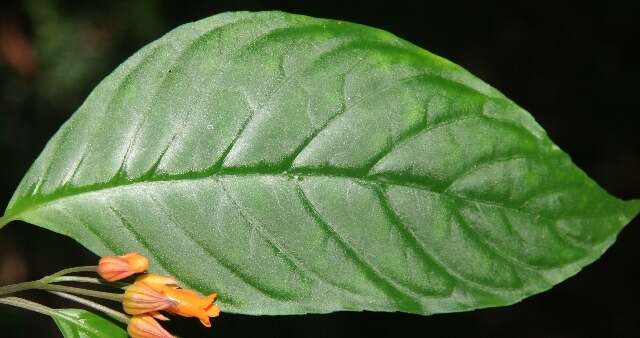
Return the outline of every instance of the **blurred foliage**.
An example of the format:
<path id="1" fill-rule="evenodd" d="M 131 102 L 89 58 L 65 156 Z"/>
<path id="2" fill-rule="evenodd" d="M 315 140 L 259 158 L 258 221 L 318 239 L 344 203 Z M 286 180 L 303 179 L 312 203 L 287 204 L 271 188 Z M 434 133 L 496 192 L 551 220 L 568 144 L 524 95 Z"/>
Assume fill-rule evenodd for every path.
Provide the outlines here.
<path id="1" fill-rule="evenodd" d="M 16 25 L 21 18 L 21 28 L 30 29 L 29 42 L 36 55 L 37 71 L 26 80 L 21 73 L 12 68 L 5 62 L 0 70 L 3 80 L 1 92 L 6 96 L 10 92 L 16 105 L 24 101 L 25 95 L 32 94 L 36 101 L 36 105 L 52 106 L 67 111 L 76 108 L 78 99 L 102 77 L 110 72 L 117 60 L 123 58 L 123 51 L 132 49 L 128 46 L 139 46 L 153 39 L 167 28 L 158 12 L 157 1 L 123 2 L 96 4 L 89 2 L 72 2 L 62 3 L 49 0 L 29 0 L 22 3 L 14 13 L 14 17 L 2 18 Z M 25 89 L 25 79 L 30 87 Z"/>

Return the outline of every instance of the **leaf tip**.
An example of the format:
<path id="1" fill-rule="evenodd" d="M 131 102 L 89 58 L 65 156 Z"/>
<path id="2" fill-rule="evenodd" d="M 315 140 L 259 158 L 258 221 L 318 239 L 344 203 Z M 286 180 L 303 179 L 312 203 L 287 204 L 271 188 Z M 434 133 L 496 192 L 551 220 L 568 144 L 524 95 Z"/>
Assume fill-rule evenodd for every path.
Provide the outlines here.
<path id="1" fill-rule="evenodd" d="M 12 219 L 6 216 L 2 216 L 4 217 L 0 217 L 0 229 L 1 229 L 6 225 L 12 221 Z"/>
<path id="2" fill-rule="evenodd" d="M 634 199 L 636 200 L 631 200 L 625 203 L 625 207 L 624 212 L 626 219 L 627 217 L 627 222 L 631 222 L 640 212 L 640 199 Z"/>

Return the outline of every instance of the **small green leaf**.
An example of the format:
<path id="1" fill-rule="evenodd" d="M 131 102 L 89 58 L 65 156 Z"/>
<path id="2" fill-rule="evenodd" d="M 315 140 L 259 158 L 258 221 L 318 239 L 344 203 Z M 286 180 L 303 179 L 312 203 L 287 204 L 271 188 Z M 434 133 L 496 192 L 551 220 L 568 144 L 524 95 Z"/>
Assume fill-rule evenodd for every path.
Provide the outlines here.
<path id="1" fill-rule="evenodd" d="M 383 31 L 355 24 L 276 12 L 223 14 L 182 26 L 139 51 L 107 77 L 53 137 L 17 189 L 0 224 L 17 218 L 70 236 L 100 255 L 137 251 L 150 257 L 153 272 L 173 274 L 189 287 L 205 292 L 218 291 L 224 311 L 254 314 L 285 314 L 347 310 L 403 311 L 424 314 L 458 311 L 510 304 L 547 289 L 574 274 L 601 255 L 640 208 L 640 202 L 623 202 L 609 195 L 575 166 L 526 111 L 460 67 Z"/>
<path id="2" fill-rule="evenodd" d="M 125 330 L 112 322 L 88 311 L 77 309 L 60 309 L 55 311 L 53 318 L 65 338 L 126 338 L 127 334 Z"/>

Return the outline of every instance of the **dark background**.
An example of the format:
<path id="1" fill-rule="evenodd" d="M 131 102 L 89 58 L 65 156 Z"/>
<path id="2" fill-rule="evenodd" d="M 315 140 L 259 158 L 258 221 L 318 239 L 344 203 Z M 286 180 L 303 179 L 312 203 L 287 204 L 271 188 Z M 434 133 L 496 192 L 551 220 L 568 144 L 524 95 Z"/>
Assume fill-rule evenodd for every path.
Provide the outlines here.
<path id="1" fill-rule="evenodd" d="M 185 1 L 169 3 L 161 1 L 115 1 L 93 2 L 35 0 L 0 3 L 0 205 L 6 205 L 19 181 L 48 140 L 102 78 L 135 51 L 176 26 L 224 11 L 278 9 L 307 15 L 347 20 L 382 28 L 457 63 L 488 82 L 532 113 L 557 144 L 571 155 L 576 163 L 612 194 L 622 198 L 640 197 L 640 140 L 637 136 L 640 119 L 639 62 L 634 50 L 639 41 L 640 6 L 637 1 L 584 2 L 543 4 L 538 1 L 493 3 L 485 1 L 386 1 L 382 2 L 302 1 Z M 224 314 L 211 331 L 200 329 L 196 320 L 173 320 L 170 328 L 184 337 L 397 337 L 408 336 L 457 337 L 639 337 L 640 271 L 640 223 L 638 218 L 623 231 L 616 244 L 596 263 L 549 291 L 509 307 L 427 317 L 393 313 L 338 313 L 325 315 L 258 317 Z M 0 285 L 37 278 L 70 265 L 95 264 L 96 257 L 72 240 L 18 221 L 0 231 Z M 0 338 L 61 336 L 49 318 L 0 305 Z M 64 306 L 60 300 L 35 293 L 32 297 L 52 306 Z"/>

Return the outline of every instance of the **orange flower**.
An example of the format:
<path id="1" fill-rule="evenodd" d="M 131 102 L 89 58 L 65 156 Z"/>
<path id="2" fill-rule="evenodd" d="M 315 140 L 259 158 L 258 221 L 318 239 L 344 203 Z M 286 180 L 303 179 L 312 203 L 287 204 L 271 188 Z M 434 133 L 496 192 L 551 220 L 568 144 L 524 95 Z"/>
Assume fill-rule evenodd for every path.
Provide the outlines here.
<path id="1" fill-rule="evenodd" d="M 168 297 L 162 292 L 154 288 L 143 281 L 137 281 L 126 288 L 123 298 L 123 307 L 125 312 L 129 314 L 136 315 L 155 312 L 166 309 L 175 304 L 174 301 Z"/>
<path id="2" fill-rule="evenodd" d="M 144 283 L 157 290 L 158 291 L 164 287 L 168 287 L 179 288 L 180 286 L 178 282 L 174 278 L 160 275 L 151 273 L 147 273 L 136 278 L 135 283 Z"/>
<path id="3" fill-rule="evenodd" d="M 214 303 L 218 295 L 213 293 L 205 297 L 194 291 L 180 288 L 178 282 L 172 278 L 154 274 L 146 274 L 137 278 L 134 285 L 144 285 L 148 288 L 152 289 L 164 297 L 163 308 L 158 310 L 163 310 L 178 315 L 186 317 L 197 317 L 205 327 L 211 327 L 210 317 L 218 317 L 220 313 L 220 309 Z M 129 312 L 126 307 L 127 295 L 125 292 L 125 311 Z M 167 303 L 170 306 L 164 307 Z M 152 312 L 157 310 L 148 310 Z M 151 309 L 151 305 L 147 308 Z"/>
<path id="4" fill-rule="evenodd" d="M 205 297 L 194 291 L 185 289 L 169 288 L 165 289 L 164 294 L 173 301 L 173 305 L 167 308 L 166 311 L 185 317 L 197 317 L 203 325 L 211 328 L 210 317 L 218 317 L 220 313 L 220 309 L 214 303 L 217 298 L 217 294 L 213 293 Z"/>
<path id="5" fill-rule="evenodd" d="M 98 274 L 104 279 L 111 282 L 117 281 L 128 277 L 136 273 L 140 273 L 146 271 L 148 267 L 148 260 L 143 256 L 137 253 L 131 253 L 121 256 L 107 256 L 100 259 L 97 270 Z"/>
<path id="6" fill-rule="evenodd" d="M 176 338 L 163 328 L 152 316 L 148 315 L 140 315 L 138 316 L 133 316 L 130 321 L 128 325 L 127 330 L 128 334 L 133 338 Z"/>

